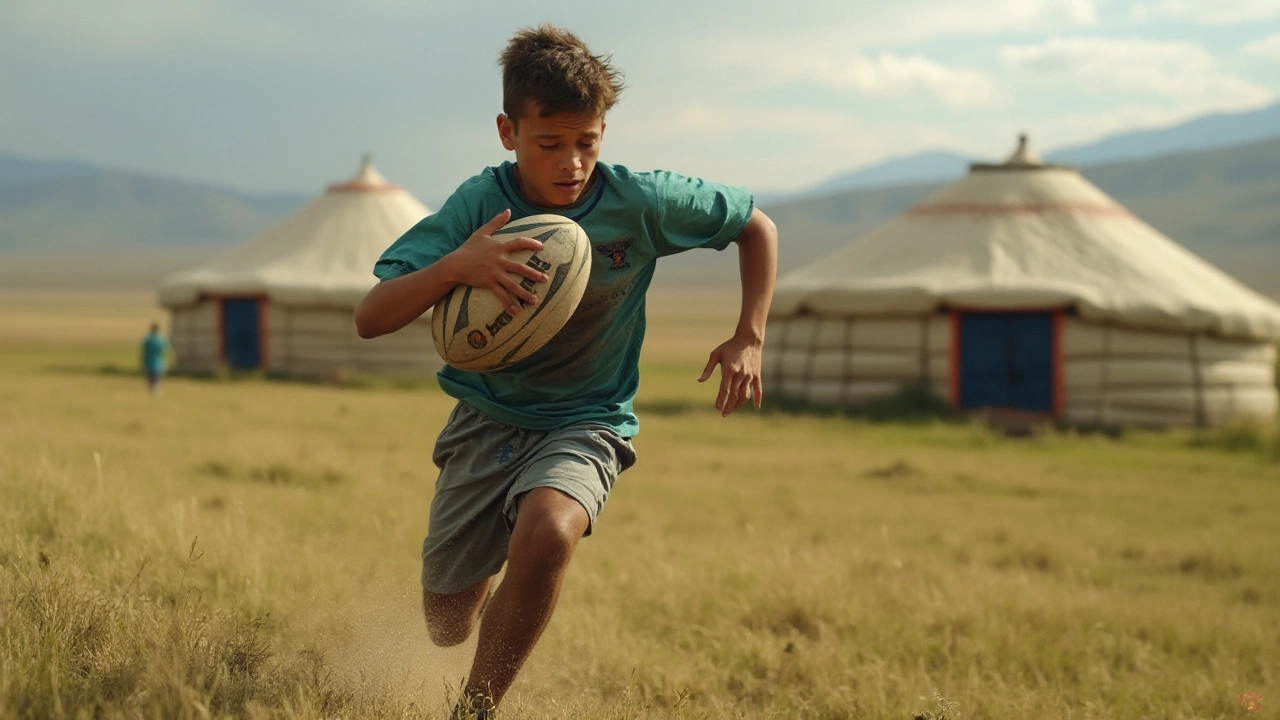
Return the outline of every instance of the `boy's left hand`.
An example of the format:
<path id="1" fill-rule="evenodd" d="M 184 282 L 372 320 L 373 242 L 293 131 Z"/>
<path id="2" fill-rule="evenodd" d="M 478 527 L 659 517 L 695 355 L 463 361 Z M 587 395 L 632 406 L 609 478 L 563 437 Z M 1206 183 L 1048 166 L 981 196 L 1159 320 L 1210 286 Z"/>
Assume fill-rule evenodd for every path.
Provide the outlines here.
<path id="1" fill-rule="evenodd" d="M 762 362 L 762 342 L 742 339 L 734 337 L 712 350 L 707 365 L 698 381 L 703 383 L 711 377 L 716 365 L 721 366 L 721 382 L 715 405 L 725 418 L 745 403 L 748 399 L 752 399 L 757 410 L 761 407 L 762 391 L 761 366 Z"/>

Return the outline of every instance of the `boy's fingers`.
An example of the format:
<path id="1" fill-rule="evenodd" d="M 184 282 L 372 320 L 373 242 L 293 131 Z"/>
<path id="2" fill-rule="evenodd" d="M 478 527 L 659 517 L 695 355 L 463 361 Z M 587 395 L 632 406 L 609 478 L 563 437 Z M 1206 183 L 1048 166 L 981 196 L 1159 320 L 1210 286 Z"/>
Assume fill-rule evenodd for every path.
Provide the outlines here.
<path id="1" fill-rule="evenodd" d="M 517 282 L 508 276 L 503 278 L 503 283 L 507 290 L 517 301 L 522 301 L 529 305 L 537 304 L 538 298 L 536 294 L 522 286 Z"/>
<path id="2" fill-rule="evenodd" d="M 725 368 L 722 366 L 721 372 L 722 378 L 720 389 L 717 398 L 716 407 L 723 412 L 727 409 L 730 396 L 732 389 L 731 385 L 733 376 L 730 372 L 726 372 Z"/>
<path id="3" fill-rule="evenodd" d="M 698 379 L 698 382 L 704 382 L 711 377 L 715 367 L 719 361 L 719 357 L 717 352 L 713 352 L 710 357 L 708 362 L 702 374 Z"/>
<path id="4" fill-rule="evenodd" d="M 530 250 L 535 251 L 543 249 L 543 243 L 533 238 L 523 237 L 519 237 L 503 243 L 503 249 L 508 253 L 520 250 Z"/>
<path id="5" fill-rule="evenodd" d="M 729 397 L 727 399 L 723 412 L 726 417 L 740 407 L 745 400 L 745 396 L 743 388 L 744 378 L 740 375 L 735 375 L 731 384 Z"/>
<path id="6" fill-rule="evenodd" d="M 506 266 L 507 272 L 512 272 L 539 283 L 545 282 L 549 279 L 546 274 L 538 270 L 527 265 L 521 264 L 514 261 L 508 260 Z"/>
<path id="7" fill-rule="evenodd" d="M 760 409 L 761 407 L 763 392 L 761 377 L 757 375 L 752 381 L 753 399 L 755 408 Z"/>
<path id="8" fill-rule="evenodd" d="M 505 225 L 509 219 L 512 211 L 508 209 L 501 212 L 490 221 L 480 228 L 484 235 L 491 235 Z"/>

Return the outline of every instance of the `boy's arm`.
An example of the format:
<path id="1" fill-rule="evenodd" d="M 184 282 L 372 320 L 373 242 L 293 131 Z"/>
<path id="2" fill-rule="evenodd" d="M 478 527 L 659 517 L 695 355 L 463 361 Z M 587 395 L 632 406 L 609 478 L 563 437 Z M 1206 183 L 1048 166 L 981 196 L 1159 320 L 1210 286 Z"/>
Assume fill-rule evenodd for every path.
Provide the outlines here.
<path id="1" fill-rule="evenodd" d="M 734 240 L 739 246 L 739 260 L 742 289 L 742 302 L 739 320 L 733 337 L 713 350 L 699 382 L 703 382 L 710 378 L 716 365 L 721 367 L 721 384 L 716 400 L 716 408 L 726 417 L 752 397 L 756 408 L 760 407 L 762 396 L 761 364 L 766 321 L 773 293 L 777 261 L 777 231 L 773 222 L 759 209 L 755 207 L 744 231 Z"/>
<path id="2" fill-rule="evenodd" d="M 505 225 L 510 218 L 511 210 L 506 210 L 477 230 L 459 247 L 436 262 L 414 272 L 384 281 L 373 287 L 357 306 L 355 313 L 356 329 L 361 338 L 369 339 L 396 331 L 412 322 L 433 306 L 457 285 L 462 284 L 491 290 L 504 304 L 508 312 L 515 314 L 521 309 L 518 300 L 533 306 L 538 297 L 507 274 L 513 272 L 537 282 L 546 282 L 545 274 L 509 258 L 509 253 L 520 250 L 540 250 L 543 244 L 531 238 L 518 238 L 504 242 L 493 239 L 491 235 Z"/>

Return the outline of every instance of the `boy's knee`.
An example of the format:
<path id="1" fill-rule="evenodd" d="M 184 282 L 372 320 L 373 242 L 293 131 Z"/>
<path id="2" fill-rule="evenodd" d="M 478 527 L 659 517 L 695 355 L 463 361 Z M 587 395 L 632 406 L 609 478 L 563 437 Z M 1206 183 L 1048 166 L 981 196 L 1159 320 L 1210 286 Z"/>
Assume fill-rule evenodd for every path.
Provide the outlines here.
<path id="1" fill-rule="evenodd" d="M 522 508 L 518 531 L 511 548 L 513 560 L 547 569 L 551 569 L 566 562 L 584 533 L 589 522 L 585 512 L 575 501 L 573 507 L 563 506 L 556 508 L 538 507 Z"/>

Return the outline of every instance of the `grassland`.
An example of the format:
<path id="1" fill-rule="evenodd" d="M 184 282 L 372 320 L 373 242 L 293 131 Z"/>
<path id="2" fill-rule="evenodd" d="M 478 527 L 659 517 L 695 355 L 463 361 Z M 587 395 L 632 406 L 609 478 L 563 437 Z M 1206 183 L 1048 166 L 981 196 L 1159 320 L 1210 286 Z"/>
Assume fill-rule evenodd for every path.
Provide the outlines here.
<path id="1" fill-rule="evenodd" d="M 1056 432 L 1013 441 L 964 423 L 897 425 L 769 412 L 720 419 L 710 408 L 711 389 L 694 383 L 706 352 L 731 325 L 732 302 L 720 295 L 656 297 L 641 394 L 640 464 L 623 476 L 594 535 L 581 545 L 552 625 L 515 688 L 505 718 L 912 718 L 916 712 L 964 718 L 1275 718 L 1280 704 L 1280 468 L 1271 431 L 1233 429 L 1207 435 L 1126 433 L 1118 439 Z M 417 556 L 434 478 L 429 449 L 452 403 L 433 386 L 354 388 L 277 382 L 173 379 L 152 399 L 134 373 L 135 343 L 155 314 L 145 294 L 0 294 L 0 718 L 438 718 L 467 665 L 469 646 L 443 651 L 428 647 L 418 614 Z M 1243 694 L 1262 700 L 1258 710 L 1242 709 Z"/>

